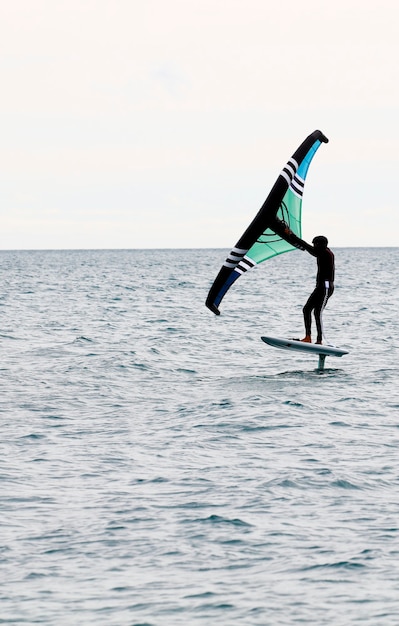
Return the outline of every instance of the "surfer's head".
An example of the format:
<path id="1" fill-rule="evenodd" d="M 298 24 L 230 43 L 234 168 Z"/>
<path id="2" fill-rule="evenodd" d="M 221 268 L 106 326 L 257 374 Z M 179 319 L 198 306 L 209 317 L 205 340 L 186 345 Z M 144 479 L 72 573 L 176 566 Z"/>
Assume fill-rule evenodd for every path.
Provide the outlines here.
<path id="1" fill-rule="evenodd" d="M 325 249 L 328 245 L 328 241 L 326 237 L 324 236 L 317 236 L 312 240 L 313 246 L 320 249 L 321 248 Z"/>

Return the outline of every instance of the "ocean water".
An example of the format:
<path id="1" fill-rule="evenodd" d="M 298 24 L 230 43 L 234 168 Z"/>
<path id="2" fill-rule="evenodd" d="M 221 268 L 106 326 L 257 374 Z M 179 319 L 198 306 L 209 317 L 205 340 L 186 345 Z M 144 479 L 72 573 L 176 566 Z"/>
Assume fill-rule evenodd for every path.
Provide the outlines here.
<path id="1" fill-rule="evenodd" d="M 205 296 L 228 250 L 12 251 L 0 252 L 1 429 L 0 454 L 0 624 L 153 626 L 204 625 L 348 625 L 393 626 L 399 624 L 399 298 L 398 281 L 399 249 L 336 249 L 337 286 L 323 317 L 328 341 L 350 351 L 342 358 L 327 357 L 325 371 L 318 371 L 316 357 L 274 349 L 260 341 L 261 334 L 296 337 L 303 334 L 301 309 L 315 282 L 315 261 L 304 252 L 296 251 L 271 260 L 239 279 L 225 298 L 218 318 L 204 307 Z"/>

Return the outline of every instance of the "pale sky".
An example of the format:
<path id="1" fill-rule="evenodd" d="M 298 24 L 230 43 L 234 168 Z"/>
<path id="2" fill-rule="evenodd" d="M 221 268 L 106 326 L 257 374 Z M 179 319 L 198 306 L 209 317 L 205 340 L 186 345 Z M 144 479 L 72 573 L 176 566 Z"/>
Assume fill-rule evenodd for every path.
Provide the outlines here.
<path id="1" fill-rule="evenodd" d="M 328 235 L 331 246 L 399 246 L 399 214 L 396 190 L 399 159 L 399 0 L 311 0 L 276 2 L 265 0 L 0 0 L 0 103 L 1 125 L 0 158 L 0 249 L 209 247 L 232 248 L 258 210 L 286 161 L 309 133 L 320 128 L 331 142 L 320 147 L 309 170 L 303 204 L 303 236 L 310 241 L 316 233 Z"/>

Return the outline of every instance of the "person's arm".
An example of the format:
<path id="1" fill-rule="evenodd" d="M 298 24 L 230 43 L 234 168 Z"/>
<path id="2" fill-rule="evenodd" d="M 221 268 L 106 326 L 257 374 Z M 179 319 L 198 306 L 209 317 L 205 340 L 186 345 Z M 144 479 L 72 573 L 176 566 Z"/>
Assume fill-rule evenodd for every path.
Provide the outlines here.
<path id="1" fill-rule="evenodd" d="M 312 256 L 316 256 L 315 251 L 313 246 L 309 244 L 305 241 L 294 234 L 285 222 L 275 217 L 274 223 L 270 226 L 272 230 L 292 245 L 297 248 L 309 252 Z"/>
<path id="2" fill-rule="evenodd" d="M 287 241 L 296 247 L 300 249 L 305 250 L 313 256 L 318 256 L 315 252 L 314 246 L 311 245 L 302 239 L 298 237 L 289 229 L 286 230 L 290 231 L 288 233 Z"/>

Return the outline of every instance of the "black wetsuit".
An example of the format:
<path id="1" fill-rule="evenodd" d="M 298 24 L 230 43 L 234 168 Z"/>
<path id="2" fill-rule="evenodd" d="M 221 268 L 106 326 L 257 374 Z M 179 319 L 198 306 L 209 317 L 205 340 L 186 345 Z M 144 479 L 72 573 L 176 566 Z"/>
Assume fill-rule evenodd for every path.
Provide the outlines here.
<path id="1" fill-rule="evenodd" d="M 313 246 L 298 237 L 291 231 L 286 231 L 287 227 L 285 223 L 277 218 L 270 227 L 277 233 L 297 248 L 308 251 L 311 255 L 317 257 L 317 266 L 318 268 L 316 282 L 316 286 L 303 308 L 303 312 L 306 335 L 311 335 L 311 327 L 312 323 L 311 316 L 313 310 L 317 329 L 317 342 L 321 344 L 323 335 L 322 318 L 322 312 L 334 290 L 335 261 L 333 252 L 327 247 Z"/>
<path id="2" fill-rule="evenodd" d="M 334 291 L 334 279 L 335 269 L 334 254 L 328 247 L 322 248 L 315 246 L 311 246 L 305 242 L 303 242 L 305 250 L 317 258 L 317 264 L 318 268 L 316 282 L 316 286 L 303 308 L 303 312 L 306 336 L 311 334 L 311 314 L 314 310 L 317 332 L 317 342 L 321 344 L 323 335 L 322 314 L 328 300 Z"/>

